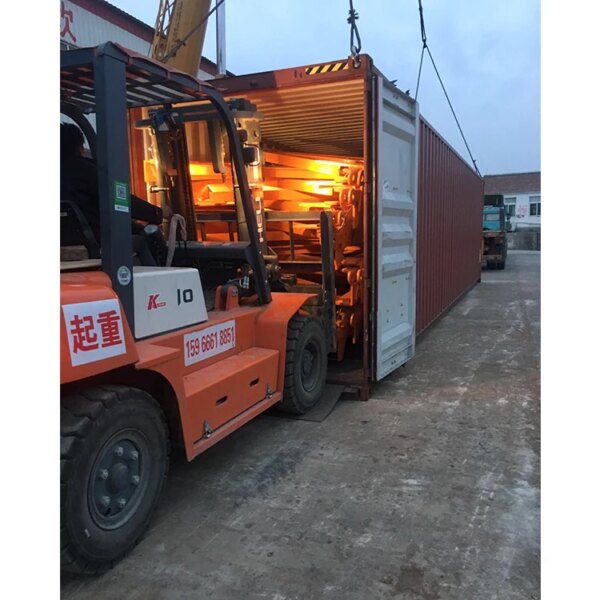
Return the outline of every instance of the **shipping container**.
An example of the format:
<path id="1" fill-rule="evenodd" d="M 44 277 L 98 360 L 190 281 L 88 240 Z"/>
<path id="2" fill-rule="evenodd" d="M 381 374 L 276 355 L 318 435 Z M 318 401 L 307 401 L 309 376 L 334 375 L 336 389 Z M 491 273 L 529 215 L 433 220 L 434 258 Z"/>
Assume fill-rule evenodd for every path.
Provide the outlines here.
<path id="1" fill-rule="evenodd" d="M 484 193 L 483 180 L 425 119 L 421 116 L 419 162 L 419 202 L 417 240 L 417 301 L 416 334 L 421 334 L 480 280 L 481 271 L 480 260 Z"/>
<path id="2" fill-rule="evenodd" d="M 355 389 L 366 399 L 373 383 L 393 372 L 414 356 L 416 334 L 472 284 L 473 265 L 479 260 L 479 246 L 472 252 L 471 237 L 481 234 L 482 181 L 479 206 L 474 199 L 477 186 L 469 166 L 419 117 L 418 104 L 384 77 L 368 55 L 360 55 L 358 67 L 349 60 L 218 79 L 211 81 L 231 102 L 238 102 L 234 115 L 247 143 L 261 149 L 249 171 L 250 186 L 265 223 L 259 222 L 260 235 L 265 237 L 265 254 L 277 256 L 283 285 L 293 291 L 315 291 L 315 303 L 311 310 L 321 315 L 334 331 L 328 380 Z M 235 196 L 226 147 L 221 161 L 215 159 L 215 134 L 208 118 L 198 119 L 204 107 L 197 105 L 179 107 L 186 127 L 197 238 L 208 242 L 235 240 L 242 224 L 236 222 Z M 145 196 L 158 181 L 146 143 L 134 125 L 129 132 L 133 141 L 132 182 L 134 193 Z M 419 255 L 426 266 L 419 279 Z M 419 135 L 426 137 L 419 152 Z M 426 187 L 424 196 L 419 189 L 420 181 Z M 423 213 L 423 226 L 416 227 Z M 422 198 L 426 206 L 418 208 Z"/>

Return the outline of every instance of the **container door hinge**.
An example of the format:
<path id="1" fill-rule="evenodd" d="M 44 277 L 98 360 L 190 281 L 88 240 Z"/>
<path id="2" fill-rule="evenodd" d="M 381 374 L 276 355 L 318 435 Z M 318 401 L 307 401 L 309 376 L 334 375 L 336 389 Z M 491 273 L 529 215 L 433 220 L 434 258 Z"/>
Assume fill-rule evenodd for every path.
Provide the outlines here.
<path id="1" fill-rule="evenodd" d="M 212 428 L 210 426 L 207 420 L 205 420 L 204 423 L 204 435 L 203 437 L 207 439 L 210 438 L 213 432 Z"/>
<path id="2" fill-rule="evenodd" d="M 267 383 L 266 392 L 266 399 L 270 400 L 273 396 L 273 390 L 269 383 L 268 385 Z"/>

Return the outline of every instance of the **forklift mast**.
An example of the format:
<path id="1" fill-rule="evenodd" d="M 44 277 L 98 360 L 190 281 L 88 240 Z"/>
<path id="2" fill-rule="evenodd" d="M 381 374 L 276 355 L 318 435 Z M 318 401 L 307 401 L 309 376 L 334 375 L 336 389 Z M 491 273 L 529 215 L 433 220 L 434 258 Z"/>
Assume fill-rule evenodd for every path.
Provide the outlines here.
<path id="1" fill-rule="evenodd" d="M 167 208 L 166 213 L 177 213 L 185 218 L 187 240 L 197 240 L 197 235 L 185 128 L 177 114 L 166 109 L 152 113 L 151 146 L 156 163 L 159 186 L 149 191 L 162 193 L 162 209 Z M 150 53 L 153 58 L 196 77 L 199 69 L 208 18 L 223 3 L 217 0 L 215 7 L 210 11 L 211 0 L 160 0 Z M 250 103 L 243 99 L 231 101 L 229 106 L 233 113 L 238 134 L 242 143 L 246 174 L 254 204 L 260 250 L 263 258 L 269 255 L 266 237 L 266 224 L 262 188 L 262 163 L 260 130 L 259 123 L 262 117 Z M 218 172 L 224 172 L 221 154 L 223 130 L 213 119 L 207 121 L 209 138 L 214 168 Z M 251 241 L 249 226 L 243 210 L 240 194 L 236 188 L 235 197 L 239 241 Z"/>
<path id="2" fill-rule="evenodd" d="M 165 193 L 165 201 L 163 205 L 163 210 L 168 206 L 167 219 L 173 214 L 178 214 L 184 217 L 186 226 L 186 241 L 197 241 L 191 181 L 189 175 L 189 160 L 185 128 L 177 112 L 172 110 L 169 106 L 150 111 L 150 117 L 152 138 L 157 160 L 157 170 L 159 185 L 153 191 Z"/>

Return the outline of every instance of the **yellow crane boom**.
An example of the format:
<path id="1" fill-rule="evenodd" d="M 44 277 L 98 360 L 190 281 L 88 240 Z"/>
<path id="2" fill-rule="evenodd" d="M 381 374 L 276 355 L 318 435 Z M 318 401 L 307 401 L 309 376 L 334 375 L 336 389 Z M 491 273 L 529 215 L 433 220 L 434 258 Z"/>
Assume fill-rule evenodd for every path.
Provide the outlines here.
<path id="1" fill-rule="evenodd" d="M 152 58 L 197 77 L 202 53 L 211 2 L 211 0 L 160 0 L 159 8 L 155 26 L 155 31 L 150 54 Z"/>

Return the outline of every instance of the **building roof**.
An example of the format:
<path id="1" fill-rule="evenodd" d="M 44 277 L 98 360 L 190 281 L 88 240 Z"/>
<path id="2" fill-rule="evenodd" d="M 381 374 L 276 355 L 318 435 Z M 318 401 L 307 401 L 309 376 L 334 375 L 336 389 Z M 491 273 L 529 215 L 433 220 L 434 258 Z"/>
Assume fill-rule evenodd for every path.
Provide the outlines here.
<path id="1" fill-rule="evenodd" d="M 518 173 L 491 175 L 484 176 L 484 194 L 501 194 L 505 195 L 510 194 L 531 193 L 533 192 L 540 193 L 541 189 L 541 172 L 529 172 L 525 173 Z"/>
<path id="2" fill-rule="evenodd" d="M 147 24 L 105 0 L 71 0 L 71 2 L 113 24 L 144 40 L 151 44 L 153 40 L 154 32 L 154 27 Z M 217 75 L 217 65 L 202 55 L 200 63 L 201 70 L 212 75 Z M 233 74 L 228 71 L 228 76 Z M 156 2 L 157 9 L 158 11 L 158 2 Z"/>

